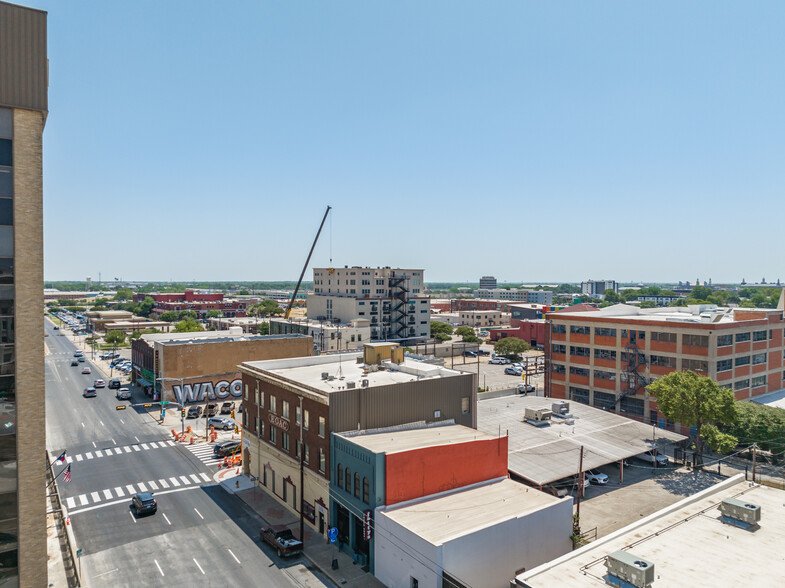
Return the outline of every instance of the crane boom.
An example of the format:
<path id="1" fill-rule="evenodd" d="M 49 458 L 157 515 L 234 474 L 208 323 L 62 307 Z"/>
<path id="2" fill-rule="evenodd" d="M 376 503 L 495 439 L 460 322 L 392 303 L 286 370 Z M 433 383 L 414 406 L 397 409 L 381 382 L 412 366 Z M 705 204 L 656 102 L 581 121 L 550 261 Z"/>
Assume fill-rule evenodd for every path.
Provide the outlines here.
<path id="1" fill-rule="evenodd" d="M 327 217 L 332 207 L 328 205 L 310 250 L 291 299 L 287 307 L 284 318 L 288 319 L 296 297 L 300 287 L 315 247 Z"/>

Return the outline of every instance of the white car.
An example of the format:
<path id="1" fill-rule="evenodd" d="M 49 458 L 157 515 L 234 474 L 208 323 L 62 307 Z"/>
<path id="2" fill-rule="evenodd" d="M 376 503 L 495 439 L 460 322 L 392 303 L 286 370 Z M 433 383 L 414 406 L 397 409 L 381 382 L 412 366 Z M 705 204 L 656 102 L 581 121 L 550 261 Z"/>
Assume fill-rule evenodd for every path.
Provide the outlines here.
<path id="1" fill-rule="evenodd" d="M 607 475 L 601 472 L 595 471 L 586 471 L 583 476 L 592 484 L 603 485 L 607 484 L 609 479 Z"/>
<path id="2" fill-rule="evenodd" d="M 642 454 L 637 455 L 636 458 L 649 463 L 655 464 L 658 466 L 667 466 L 669 463 L 667 456 L 663 454 L 659 453 L 655 450 L 654 452 L 650 451 Z"/>

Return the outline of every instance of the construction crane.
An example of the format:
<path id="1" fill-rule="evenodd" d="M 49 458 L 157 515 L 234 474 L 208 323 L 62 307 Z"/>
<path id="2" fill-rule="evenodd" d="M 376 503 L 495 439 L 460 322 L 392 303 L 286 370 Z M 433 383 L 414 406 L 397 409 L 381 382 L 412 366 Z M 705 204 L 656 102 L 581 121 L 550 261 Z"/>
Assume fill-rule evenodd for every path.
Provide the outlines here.
<path id="1" fill-rule="evenodd" d="M 305 273 L 309 264 L 311 257 L 327 217 L 332 207 L 328 205 L 310 250 L 296 286 L 283 318 L 288 319 Z"/>

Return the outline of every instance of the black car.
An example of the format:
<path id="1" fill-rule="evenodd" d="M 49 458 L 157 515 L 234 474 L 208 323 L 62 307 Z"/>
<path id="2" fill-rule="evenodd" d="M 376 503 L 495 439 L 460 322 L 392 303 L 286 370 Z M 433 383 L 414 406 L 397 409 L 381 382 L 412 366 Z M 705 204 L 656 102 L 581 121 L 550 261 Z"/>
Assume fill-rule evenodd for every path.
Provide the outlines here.
<path id="1" fill-rule="evenodd" d="M 208 417 L 215 417 L 218 412 L 218 405 L 214 403 L 211 403 L 207 405 L 206 409 L 206 413 Z"/>
<path id="2" fill-rule="evenodd" d="M 186 418 L 198 418 L 202 415 L 202 410 L 201 406 L 193 406 L 195 407 L 190 407 L 187 412 Z"/>
<path id="3" fill-rule="evenodd" d="M 221 407 L 220 414 L 231 414 L 234 408 L 234 403 L 230 402 L 224 402 Z"/>
<path id="4" fill-rule="evenodd" d="M 132 507 L 137 517 L 142 514 L 154 514 L 157 510 L 157 503 L 151 492 L 137 493 L 132 498 Z"/>
<path id="5" fill-rule="evenodd" d="M 490 351 L 480 349 L 476 352 L 480 355 L 490 355 Z"/>
<path id="6" fill-rule="evenodd" d="M 214 457 L 225 457 L 239 452 L 241 441 L 239 440 L 230 440 L 219 443 L 214 446 Z"/>
<path id="7" fill-rule="evenodd" d="M 108 386 L 109 389 L 118 389 L 121 387 L 121 383 L 119 379 L 113 379 L 109 381 Z"/>
<path id="8" fill-rule="evenodd" d="M 78 366 L 79 364 L 78 360 L 75 359 L 71 361 L 71 366 Z"/>

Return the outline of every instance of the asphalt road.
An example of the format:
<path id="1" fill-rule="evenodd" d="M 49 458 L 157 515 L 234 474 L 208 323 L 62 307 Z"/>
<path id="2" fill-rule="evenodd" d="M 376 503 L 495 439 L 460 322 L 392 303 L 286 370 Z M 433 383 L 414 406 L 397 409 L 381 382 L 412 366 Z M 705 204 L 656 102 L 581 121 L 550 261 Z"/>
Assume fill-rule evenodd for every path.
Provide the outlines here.
<path id="1" fill-rule="evenodd" d="M 83 398 L 83 389 L 103 374 L 81 375 L 81 368 L 90 361 L 71 368 L 75 346 L 46 320 L 47 345 L 46 376 L 47 446 L 54 457 L 67 450 L 68 462 L 55 470 L 71 465 L 71 482 L 57 481 L 60 496 L 69 513 L 78 548 L 82 548 L 81 569 L 85 585 L 120 587 L 187 585 L 212 586 L 333 586 L 320 574 L 310 569 L 304 559 L 283 560 L 261 543 L 258 534 L 263 521 L 238 498 L 213 481 L 218 468 L 204 452 L 209 448 L 175 445 L 156 422 L 157 409 L 148 415 L 146 408 L 129 406 L 126 410 L 116 411 L 115 406 L 128 403 L 115 401 L 114 390 L 98 389 L 96 398 Z M 157 514 L 136 518 L 130 508 L 132 494 L 142 491 L 153 491 L 159 504 Z M 131 402 L 147 401 L 140 392 Z"/>

